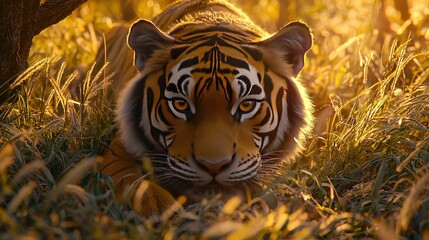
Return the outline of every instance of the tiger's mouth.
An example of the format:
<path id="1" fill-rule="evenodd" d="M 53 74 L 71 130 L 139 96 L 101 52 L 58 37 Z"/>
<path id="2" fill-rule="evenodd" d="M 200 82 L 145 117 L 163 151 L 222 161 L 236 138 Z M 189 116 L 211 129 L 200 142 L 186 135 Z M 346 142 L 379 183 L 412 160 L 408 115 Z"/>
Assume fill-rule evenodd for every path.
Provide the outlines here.
<path id="1" fill-rule="evenodd" d="M 245 159 L 241 158 L 231 157 L 230 161 L 223 160 L 210 162 L 199 160 L 191 160 L 187 161 L 175 155 L 169 154 L 166 161 L 154 161 L 154 165 L 155 175 L 160 185 L 166 189 L 176 197 L 183 195 L 187 197 L 189 202 L 198 202 L 204 199 L 219 195 L 222 199 L 226 200 L 234 196 L 238 196 L 242 199 L 245 195 L 246 189 L 252 190 L 258 190 L 262 185 L 260 177 L 263 171 L 262 165 L 262 161 L 259 154 L 248 154 Z"/>

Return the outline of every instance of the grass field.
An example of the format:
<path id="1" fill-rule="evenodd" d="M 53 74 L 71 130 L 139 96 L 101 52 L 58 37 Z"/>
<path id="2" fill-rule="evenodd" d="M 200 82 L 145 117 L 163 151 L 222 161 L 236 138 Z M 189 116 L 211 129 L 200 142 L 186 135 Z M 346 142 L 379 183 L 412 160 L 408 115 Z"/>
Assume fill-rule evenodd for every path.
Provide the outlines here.
<path id="1" fill-rule="evenodd" d="M 98 155 L 102 154 L 115 132 L 113 109 L 102 102 L 109 85 L 109 77 L 91 72 L 91 65 L 104 31 L 119 21 L 116 4 L 101 0 L 86 3 L 67 19 L 45 31 L 34 39 L 29 69 L 18 78 L 13 85 L 19 94 L 18 104 L 0 106 L 0 239 L 160 239 L 186 239 L 191 238 L 214 239 L 325 239 L 373 238 L 380 239 L 429 239 L 429 47 L 429 4 L 424 0 L 410 1 L 410 19 L 403 21 L 391 2 L 387 1 L 386 15 L 390 23 L 388 32 L 377 31 L 377 16 L 379 5 L 375 0 L 352 1 L 314 0 L 299 6 L 292 4 L 289 10 L 289 20 L 303 19 L 313 28 L 314 45 L 309 54 L 301 77 L 308 88 L 316 108 L 317 125 L 303 153 L 292 166 L 284 166 L 284 175 L 270 186 L 250 203 L 240 203 L 235 198 L 224 204 L 216 197 L 187 207 L 175 213 L 171 211 L 157 218 L 146 219 L 118 204 L 113 194 L 111 178 L 96 172 L 95 164 Z M 253 19 L 271 32 L 276 31 L 277 1 L 271 0 L 243 2 L 235 0 Z M 160 11 L 164 2 L 147 0 L 141 12 L 142 17 L 149 18 Z M 76 85 L 82 93 L 77 96 L 70 89 Z M 260 14 L 261 9 L 266 9 L 266 14 Z"/>

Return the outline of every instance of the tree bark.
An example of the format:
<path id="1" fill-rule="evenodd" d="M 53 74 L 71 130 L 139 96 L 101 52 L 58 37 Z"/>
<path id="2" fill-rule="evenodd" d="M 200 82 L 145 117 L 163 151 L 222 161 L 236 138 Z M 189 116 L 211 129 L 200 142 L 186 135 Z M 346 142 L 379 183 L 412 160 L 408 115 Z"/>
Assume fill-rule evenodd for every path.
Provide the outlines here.
<path id="1" fill-rule="evenodd" d="M 47 0 L 43 3 L 39 0 L 0 0 L 0 104 L 13 99 L 13 95 L 10 86 L 19 74 L 27 68 L 28 64 L 28 59 L 33 37 L 38 34 L 43 30 L 52 25 L 57 23 L 69 15 L 86 0 Z"/>
<path id="2" fill-rule="evenodd" d="M 35 34 L 36 35 L 46 28 L 55 24 L 62 20 L 73 12 L 77 8 L 82 4 L 88 0 L 48 0 L 40 6 L 40 10 L 37 18 Z"/>

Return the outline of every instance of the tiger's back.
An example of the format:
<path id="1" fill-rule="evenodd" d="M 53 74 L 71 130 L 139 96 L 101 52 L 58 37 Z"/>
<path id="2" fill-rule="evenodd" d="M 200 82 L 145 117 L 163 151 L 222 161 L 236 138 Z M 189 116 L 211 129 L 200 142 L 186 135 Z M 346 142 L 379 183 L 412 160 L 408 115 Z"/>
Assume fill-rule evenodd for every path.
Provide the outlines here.
<path id="1" fill-rule="evenodd" d="M 258 35 L 261 37 L 266 34 L 261 28 L 254 24 L 250 18 L 242 11 L 226 1 L 218 0 L 201 0 L 199 1 L 179 1 L 171 5 L 158 15 L 153 18 L 152 21 L 161 31 L 168 32 L 179 25 L 193 23 L 217 24 L 230 23 L 234 25 L 238 28 L 244 31 L 248 31 Z"/>

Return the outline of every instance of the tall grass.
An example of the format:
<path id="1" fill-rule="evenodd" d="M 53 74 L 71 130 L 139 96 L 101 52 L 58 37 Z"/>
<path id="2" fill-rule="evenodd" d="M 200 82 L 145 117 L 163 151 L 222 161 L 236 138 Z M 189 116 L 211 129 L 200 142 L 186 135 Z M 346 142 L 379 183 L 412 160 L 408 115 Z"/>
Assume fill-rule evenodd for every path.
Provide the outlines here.
<path id="1" fill-rule="evenodd" d="M 158 218 L 145 219 L 117 203 L 110 178 L 95 171 L 97 157 L 104 151 L 115 132 L 113 108 L 104 100 L 111 76 L 104 76 L 103 69 L 94 74 L 91 63 L 84 71 L 78 64 L 89 62 L 86 57 L 94 53 L 95 33 L 107 25 L 83 10 L 84 14 L 77 14 L 79 29 L 92 29 L 83 38 L 74 31 L 70 33 L 71 42 L 83 45 L 85 54 L 78 54 L 48 45 L 46 49 L 33 55 L 32 64 L 13 84 L 18 97 L 17 104 L 1 105 L 0 141 L 0 237 L 7 239 L 22 237 L 35 238 L 85 238 L 104 239 L 135 238 L 274 239 L 283 238 L 298 239 L 321 238 L 378 238 L 382 239 L 421 238 L 429 235 L 429 49 L 420 48 L 429 42 L 424 33 L 424 18 L 415 19 L 416 33 L 412 38 L 404 34 L 386 38 L 381 47 L 372 35 L 364 32 L 354 35 L 321 21 L 314 24 L 315 47 L 308 57 L 307 66 L 302 75 L 319 109 L 325 106 L 330 110 L 318 116 L 318 121 L 323 126 L 309 138 L 306 150 L 293 166 L 285 166 L 283 175 L 250 202 L 242 202 L 234 198 L 225 203 L 216 196 L 174 213 L 170 212 Z M 335 8 L 316 1 L 303 12 L 317 11 L 322 19 L 329 19 Z M 50 56 L 47 49 L 56 49 L 57 53 L 64 53 L 61 58 Z M 363 1 L 356 5 L 348 3 L 356 11 L 370 3 Z M 47 38 L 43 37 L 34 44 L 41 49 Z M 341 21 L 347 18 L 342 11 L 333 21 Z M 58 27 L 69 29 L 70 22 Z M 55 36 L 57 30 L 43 36 Z"/>

